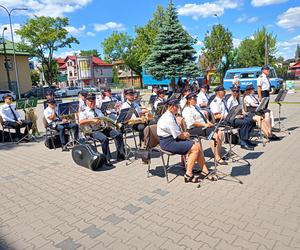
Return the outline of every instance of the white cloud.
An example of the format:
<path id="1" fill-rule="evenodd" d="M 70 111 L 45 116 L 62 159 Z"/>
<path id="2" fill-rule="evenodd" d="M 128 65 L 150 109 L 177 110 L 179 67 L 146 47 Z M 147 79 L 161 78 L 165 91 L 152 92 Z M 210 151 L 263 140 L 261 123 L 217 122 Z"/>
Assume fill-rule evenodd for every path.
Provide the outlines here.
<path id="1" fill-rule="evenodd" d="M 278 16 L 278 20 L 277 24 L 278 26 L 292 30 L 292 29 L 300 27 L 300 6 L 298 7 L 290 8 L 286 11 L 280 15 Z"/>
<path id="2" fill-rule="evenodd" d="M 80 50 L 69 50 L 65 51 L 59 52 L 54 52 L 54 58 L 64 58 L 68 56 L 72 56 L 81 54 L 80 53 Z"/>
<path id="3" fill-rule="evenodd" d="M 84 35 L 85 29 L 86 31 L 86 26 L 84 25 L 80 26 L 82 27 L 77 28 L 73 26 L 67 26 L 66 29 L 70 34 L 71 35 L 76 36 L 80 36 Z"/>
<path id="4" fill-rule="evenodd" d="M 182 7 L 178 8 L 178 14 L 182 16 L 193 16 L 191 17 L 195 20 L 197 20 L 202 17 L 202 18 L 206 18 L 212 16 L 216 14 L 219 16 L 223 14 L 224 12 L 224 8 L 214 3 L 205 3 L 201 4 L 186 4 Z"/>
<path id="5" fill-rule="evenodd" d="M 259 7 L 268 5 L 277 4 L 283 3 L 289 1 L 287 0 L 252 0 L 251 3 L 254 7 Z"/>
<path id="6" fill-rule="evenodd" d="M 282 48 L 282 49 L 286 48 L 295 47 L 298 45 L 296 44 L 300 44 L 300 35 L 298 35 L 286 41 L 282 42 L 278 42 L 278 47 Z"/>
<path id="7" fill-rule="evenodd" d="M 203 46 L 203 42 L 199 40 L 197 40 L 196 45 L 197 46 Z"/>
<path id="8" fill-rule="evenodd" d="M 286 59 L 289 58 L 293 58 L 297 47 L 297 44 L 300 44 L 300 35 L 298 35 L 290 39 L 283 42 L 278 42 L 278 49 L 276 55 L 277 56 L 282 56 Z"/>
<path id="9" fill-rule="evenodd" d="M 11 37 L 11 33 L 10 26 L 9 24 L 0 24 L 0 31 L 2 32 L 4 28 L 5 27 L 7 27 L 7 29 L 8 30 L 4 31 L 4 36 L 6 40 L 12 41 Z M 21 37 L 15 33 L 16 31 L 17 30 L 21 28 L 21 25 L 17 23 L 16 23 L 12 25 L 14 41 L 15 42 L 17 43 L 21 41 Z M 2 33 L 1 34 L 1 39 L 2 37 Z"/>
<path id="10" fill-rule="evenodd" d="M 259 19 L 259 18 L 255 16 L 253 17 L 249 17 L 245 14 L 243 14 L 243 15 L 239 17 L 236 21 L 239 23 L 243 23 L 244 22 L 249 23 L 253 23 L 258 21 Z"/>
<path id="11" fill-rule="evenodd" d="M 125 30 L 125 28 L 123 24 L 114 22 L 108 22 L 104 24 L 94 24 L 94 30 L 97 32 L 108 30 L 112 30 L 121 31 Z"/>
<path id="12" fill-rule="evenodd" d="M 234 48 L 240 47 L 239 46 L 242 41 L 242 39 L 237 38 L 233 38 L 233 44 Z"/>
<path id="13" fill-rule="evenodd" d="M 85 34 L 88 36 L 94 37 L 96 34 L 92 32 L 91 33 L 90 31 Z"/>
<path id="14" fill-rule="evenodd" d="M 197 20 L 200 18 L 205 18 L 210 17 L 216 15 L 220 16 L 224 14 L 225 9 L 234 9 L 242 5 L 242 1 L 236 0 L 218 0 L 214 2 L 206 2 L 201 4 L 189 3 L 181 7 L 179 6 L 177 10 L 179 15 L 184 16 L 192 16 L 193 20 Z"/>
<path id="15" fill-rule="evenodd" d="M 18 13 L 21 14 L 32 16 L 36 15 L 37 16 L 52 16 L 50 17 L 64 16 L 65 13 L 70 13 L 75 11 L 84 7 L 92 1 L 93 0 L 63 0 L 65 1 L 57 0 L 0 0 L 0 4 L 5 6 L 11 9 L 11 8 L 20 7 L 24 7 L 30 9 L 27 11 L 23 11 Z"/>

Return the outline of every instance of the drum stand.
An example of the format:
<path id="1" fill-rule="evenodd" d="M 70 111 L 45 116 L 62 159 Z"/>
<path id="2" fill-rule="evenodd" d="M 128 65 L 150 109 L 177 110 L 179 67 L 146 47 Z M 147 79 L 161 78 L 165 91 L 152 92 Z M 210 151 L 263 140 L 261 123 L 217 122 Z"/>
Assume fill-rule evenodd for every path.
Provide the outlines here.
<path id="1" fill-rule="evenodd" d="M 214 156 L 214 165 L 213 170 L 212 170 L 205 176 L 204 180 L 207 179 L 209 179 L 209 177 L 213 177 L 211 178 L 217 177 L 217 180 L 222 180 L 228 177 L 232 179 L 237 181 L 238 183 L 243 184 L 243 182 L 238 178 L 229 174 L 223 172 L 218 169 L 217 166 L 218 165 L 216 159 L 216 149 L 217 143 L 216 139 L 212 137 L 211 139 L 213 140 L 214 144 L 214 148 L 213 152 Z M 200 182 L 197 186 L 197 188 L 200 188 L 202 184 Z"/>

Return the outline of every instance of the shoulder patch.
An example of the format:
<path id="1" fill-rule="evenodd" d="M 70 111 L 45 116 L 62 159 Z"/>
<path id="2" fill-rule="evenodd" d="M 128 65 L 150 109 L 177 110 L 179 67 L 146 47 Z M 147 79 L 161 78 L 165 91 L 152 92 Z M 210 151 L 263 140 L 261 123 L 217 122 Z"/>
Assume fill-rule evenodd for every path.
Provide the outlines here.
<path id="1" fill-rule="evenodd" d="M 214 99 L 214 102 L 217 102 L 217 99 Z"/>

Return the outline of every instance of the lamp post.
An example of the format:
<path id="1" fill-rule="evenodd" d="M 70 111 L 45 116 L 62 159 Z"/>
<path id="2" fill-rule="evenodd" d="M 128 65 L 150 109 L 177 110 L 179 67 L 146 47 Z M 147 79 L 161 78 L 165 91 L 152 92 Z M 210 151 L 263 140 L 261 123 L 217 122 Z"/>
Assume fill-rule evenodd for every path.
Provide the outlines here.
<path id="1" fill-rule="evenodd" d="M 11 81 L 9 72 L 8 57 L 7 59 L 6 46 L 4 37 L 4 33 L 7 29 L 7 27 L 5 27 L 3 28 L 2 37 L 3 46 L 4 56 L 4 63 L 6 71 L 8 83 L 8 89 L 11 90 Z"/>
<path id="2" fill-rule="evenodd" d="M 4 9 L 6 12 L 9 18 L 9 19 L 11 34 L 13 49 L 14 59 L 14 63 L 16 78 L 17 86 L 18 96 L 19 100 L 21 97 L 20 93 L 19 78 L 17 65 L 16 58 L 16 54 L 14 40 L 12 25 L 11 16 L 12 12 L 16 10 L 29 10 L 26 8 L 14 8 L 10 10 L 8 10 L 5 6 L 1 5 L 0 6 L 0 7 Z"/>
<path id="3" fill-rule="evenodd" d="M 221 77 L 221 57 L 219 54 L 219 70 L 220 84 L 222 82 Z M 218 25 L 220 26 L 221 25 L 220 22 L 220 16 L 219 18 L 218 14 L 214 14 L 214 18 L 215 16 L 218 20 Z M 218 36 L 219 38 L 219 35 Z"/>

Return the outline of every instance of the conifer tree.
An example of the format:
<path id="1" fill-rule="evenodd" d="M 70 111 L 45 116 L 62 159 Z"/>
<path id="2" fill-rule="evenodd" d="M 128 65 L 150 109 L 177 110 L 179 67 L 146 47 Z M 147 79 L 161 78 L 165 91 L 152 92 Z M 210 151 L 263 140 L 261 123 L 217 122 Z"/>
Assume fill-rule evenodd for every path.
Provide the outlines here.
<path id="1" fill-rule="evenodd" d="M 159 80 L 169 78 L 173 78 L 186 75 L 195 76 L 199 73 L 195 60 L 195 51 L 193 47 L 196 41 L 183 28 L 178 19 L 177 13 L 172 0 L 170 0 L 168 7 L 165 13 L 165 17 L 161 27 L 160 28 L 154 42 L 151 52 L 144 65 L 146 69 L 155 79 Z"/>

